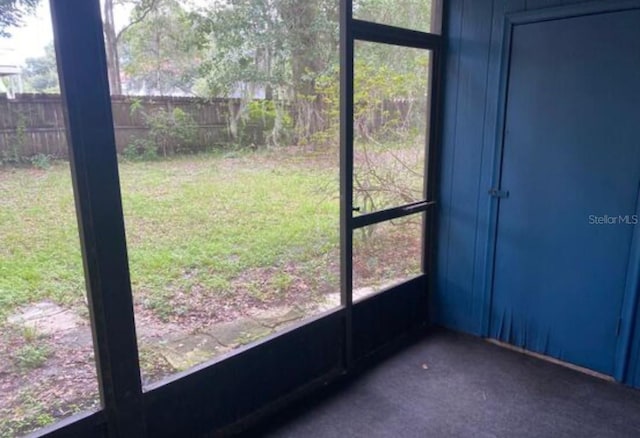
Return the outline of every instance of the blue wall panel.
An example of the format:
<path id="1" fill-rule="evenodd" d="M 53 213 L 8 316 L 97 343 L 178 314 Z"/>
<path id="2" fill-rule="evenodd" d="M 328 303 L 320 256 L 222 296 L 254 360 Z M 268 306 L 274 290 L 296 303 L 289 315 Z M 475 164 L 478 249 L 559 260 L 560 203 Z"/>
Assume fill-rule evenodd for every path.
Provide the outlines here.
<path id="1" fill-rule="evenodd" d="M 449 5 L 447 21 L 449 38 L 445 96 L 445 125 L 443 133 L 442 181 L 440 194 L 439 249 L 437 283 L 440 291 L 434 297 L 433 307 L 440 311 L 434 317 L 439 324 L 479 335 L 482 309 L 482 297 L 474 295 L 475 244 L 477 228 L 477 207 L 482 156 L 483 113 L 490 53 L 484 49 L 491 36 L 492 0 L 452 0 Z"/>
<path id="2" fill-rule="evenodd" d="M 485 333 L 483 317 L 485 310 L 484 289 L 486 264 L 487 218 L 490 200 L 487 193 L 492 177 L 492 156 L 495 133 L 497 106 L 496 99 L 488 97 L 497 95 L 500 86 L 499 79 L 502 42 L 502 25 L 505 13 L 524 10 L 526 0 L 453 0 L 447 3 L 445 22 L 448 38 L 448 55 L 445 78 L 444 117 L 442 165 L 440 193 L 439 244 L 436 279 L 438 290 L 434 297 L 433 308 L 437 309 L 433 319 L 440 325 L 478 335 Z"/>
<path id="3" fill-rule="evenodd" d="M 440 325 L 476 335 L 488 335 L 487 315 L 489 301 L 486 295 L 489 233 L 488 219 L 492 206 L 488 191 L 493 180 L 494 156 L 499 118 L 498 97 L 501 87 L 501 70 L 503 31 L 505 15 L 509 13 L 594 2 L 579 0 L 451 0 L 446 3 L 445 30 L 448 41 L 448 54 L 445 77 L 443 141 L 439 201 L 440 211 L 438 223 L 438 250 L 433 301 L 433 320 Z M 640 387 L 640 315 L 636 314 L 635 337 L 629 368 L 628 382 Z"/>

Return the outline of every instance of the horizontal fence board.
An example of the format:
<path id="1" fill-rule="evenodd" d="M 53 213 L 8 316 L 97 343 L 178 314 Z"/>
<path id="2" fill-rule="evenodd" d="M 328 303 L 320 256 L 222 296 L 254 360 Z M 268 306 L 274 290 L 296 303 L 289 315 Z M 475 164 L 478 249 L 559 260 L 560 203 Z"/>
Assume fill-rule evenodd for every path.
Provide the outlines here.
<path id="1" fill-rule="evenodd" d="M 230 115 L 240 109 L 241 102 L 237 99 L 206 99 L 187 97 L 168 97 L 146 96 L 141 97 L 113 96 L 112 103 L 117 149 L 120 154 L 137 139 L 146 139 L 151 131 L 144 114 L 152 114 L 162 111 L 170 113 L 175 109 L 179 109 L 190 115 L 195 124 L 196 143 L 203 149 L 229 143 L 233 140 L 230 131 Z M 0 95 L 0 160 L 15 157 L 31 157 L 40 154 L 62 159 L 68 159 L 68 149 L 63 107 L 60 96 L 52 94 L 18 94 L 13 100 Z M 248 128 L 260 132 L 264 129 L 261 125 L 249 123 Z"/>
<path id="2" fill-rule="evenodd" d="M 117 151 L 121 154 L 141 140 L 149 139 L 151 132 L 148 117 L 163 112 L 170 114 L 177 108 L 187 114 L 194 138 L 193 143 L 188 149 L 192 152 L 235 145 L 240 139 L 233 135 L 232 124 L 242 106 L 253 104 L 230 98 L 207 99 L 190 97 L 156 96 L 111 96 Z M 68 151 L 64 114 L 60 96 L 53 94 L 18 94 L 12 100 L 0 94 L 0 165 L 4 161 L 18 161 L 42 154 L 57 159 L 68 159 Z M 354 120 L 356 132 L 364 138 L 394 118 L 405 123 L 417 114 L 426 114 L 426 98 L 418 101 L 404 100 L 386 100 L 362 113 Z M 245 145 L 260 146 L 266 144 L 269 134 L 263 119 L 244 120 L 242 139 Z M 325 126 L 314 126 L 313 131 L 327 129 L 334 121 L 324 113 Z M 295 103 L 286 103 L 284 107 L 295 120 Z M 319 112 L 326 111 L 325 107 L 320 107 Z M 308 131 L 306 135 L 314 134 Z"/>

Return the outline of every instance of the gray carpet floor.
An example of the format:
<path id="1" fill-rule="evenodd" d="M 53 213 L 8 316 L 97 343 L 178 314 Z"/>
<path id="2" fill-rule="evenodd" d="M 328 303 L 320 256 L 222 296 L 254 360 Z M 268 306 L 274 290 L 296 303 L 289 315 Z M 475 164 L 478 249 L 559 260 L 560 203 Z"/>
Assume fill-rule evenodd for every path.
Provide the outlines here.
<path id="1" fill-rule="evenodd" d="M 355 379 L 318 398 L 299 405 L 289 412 L 251 432 L 251 436 L 284 437 L 361 437 L 365 438 L 392 437 L 640 437 L 640 392 L 490 344 L 480 339 L 444 331 L 436 331 L 367 370 Z"/>

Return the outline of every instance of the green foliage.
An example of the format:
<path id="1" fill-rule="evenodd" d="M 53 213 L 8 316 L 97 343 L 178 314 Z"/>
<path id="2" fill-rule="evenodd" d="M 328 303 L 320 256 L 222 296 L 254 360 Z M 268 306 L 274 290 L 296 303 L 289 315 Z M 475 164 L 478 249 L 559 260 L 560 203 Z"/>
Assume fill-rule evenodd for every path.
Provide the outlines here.
<path id="1" fill-rule="evenodd" d="M 239 96 L 247 100 L 265 93 L 267 99 L 304 101 L 314 96 L 316 81 L 338 64 L 339 18 L 337 0 L 226 0 L 204 3 L 198 8 L 188 8 L 183 0 L 159 0 L 151 7 L 135 7 L 130 18 L 134 24 L 127 29 L 119 40 L 122 64 L 131 84 L 160 93 L 175 90 L 215 97 Z M 427 30 L 431 17 L 431 0 L 354 0 L 354 10 L 357 16 L 363 19 L 423 30 Z M 388 61 L 397 61 L 393 49 L 387 49 Z M 307 119 L 299 123 L 310 123 Z"/>
<path id="2" fill-rule="evenodd" d="M 161 0 L 144 19 L 126 31 L 122 39 L 123 64 L 132 84 L 154 91 L 179 90 L 209 97 L 241 97 L 241 108 L 231 112 L 229 122 L 234 141 L 239 147 L 266 144 L 296 143 L 305 144 L 318 142 L 335 145 L 337 137 L 339 18 L 337 0 L 226 0 L 207 3 L 187 11 L 178 0 Z M 416 55 L 417 51 L 370 43 L 357 47 L 356 60 L 361 68 L 356 73 L 356 90 L 360 94 L 359 135 L 370 136 L 372 129 L 382 132 L 379 126 L 372 126 L 372 120 L 379 116 L 382 99 L 415 99 L 427 89 L 421 82 L 426 76 L 420 62 L 426 57 Z M 356 0 L 353 5 L 357 16 L 369 20 L 425 30 L 431 18 L 431 0 Z M 275 117 L 271 108 L 261 110 L 265 113 L 256 117 L 253 99 L 265 95 L 267 101 L 288 102 L 288 111 L 283 111 L 274 103 Z M 409 125 L 396 117 L 395 124 L 387 117 L 385 130 L 392 135 L 394 128 L 404 129 Z M 262 132 L 256 130 L 257 118 L 264 127 Z M 388 141 L 398 140 L 390 134 Z M 133 149 L 144 150 L 138 144 Z M 133 20 L 138 19 L 134 10 Z"/>
<path id="3" fill-rule="evenodd" d="M 35 57 L 27 58 L 22 72 L 25 90 L 30 92 L 45 93 L 60 93 L 59 83 L 58 79 L 56 59 L 52 42 L 45 47 L 45 55 L 40 57 Z"/>
<path id="4" fill-rule="evenodd" d="M 172 155 L 196 152 L 199 148 L 197 133 L 197 125 L 192 115 L 180 108 L 175 108 L 171 111 L 161 108 L 152 112 L 146 112 L 142 107 L 139 101 L 133 101 L 131 108 L 131 113 L 141 112 L 149 129 L 148 135 L 144 138 L 134 139 L 123 151 L 124 158 L 132 160 L 151 160 L 161 156 L 165 158 Z"/>
<path id="5" fill-rule="evenodd" d="M 275 103 L 272 101 L 264 101 L 254 100 L 249 103 L 247 109 L 249 122 L 260 123 L 264 126 L 265 130 L 271 130 L 275 125 L 275 121 L 277 114 Z"/>
<path id="6" fill-rule="evenodd" d="M 40 0 L 0 0 L 0 37 L 10 37 L 11 35 L 9 28 L 14 27 L 21 26 L 26 16 L 34 13 L 37 6 L 40 2 Z"/>
<path id="7" fill-rule="evenodd" d="M 280 272 L 276 274 L 272 277 L 270 281 L 272 286 L 277 292 L 281 293 L 286 292 L 286 290 L 292 286 L 294 279 L 290 275 L 285 272 Z"/>
<path id="8" fill-rule="evenodd" d="M 38 395 L 30 391 L 23 391 L 19 394 L 20 408 L 20 413 L 16 416 L 16 412 L 11 409 L 0 409 L 0 438 L 13 438 L 19 436 L 23 436 L 37 429 L 48 425 L 55 422 L 55 418 L 48 412 L 54 407 L 43 404 Z"/>
<path id="9" fill-rule="evenodd" d="M 354 121 L 357 135 L 363 140 L 395 142 L 414 138 L 420 134 L 419 129 L 426 129 L 426 96 L 428 89 L 428 59 L 424 52 L 413 51 L 408 53 L 412 55 L 411 68 L 399 70 L 388 63 L 378 63 L 378 56 L 373 56 L 371 60 L 363 59 L 358 59 L 355 65 L 354 108 Z M 408 101 L 415 110 L 407 113 L 402 112 L 393 107 L 395 102 Z"/>
<path id="10" fill-rule="evenodd" d="M 28 139 L 27 134 L 29 115 L 19 111 L 14 113 L 15 121 L 15 131 L 10 141 L 8 150 L 4 150 L 0 151 L 0 165 L 4 165 L 17 167 L 26 166 L 30 166 L 37 169 L 46 170 L 50 168 L 55 157 L 47 154 L 39 153 L 35 155 L 31 155 L 26 152 Z"/>
<path id="11" fill-rule="evenodd" d="M 354 130 L 355 140 L 354 203 L 364 213 L 421 200 L 424 172 L 424 148 L 427 132 L 427 97 L 430 60 L 426 52 L 412 49 L 401 49 L 378 44 L 357 43 L 354 70 Z M 322 97 L 323 109 L 326 119 L 330 121 L 322 130 L 312 133 L 309 142 L 338 147 L 339 83 L 337 69 L 318 79 L 316 83 L 316 93 Z"/>
<path id="12" fill-rule="evenodd" d="M 198 81 L 200 91 L 213 96 L 239 95 L 246 100 L 252 99 L 261 89 L 276 99 L 290 99 L 295 140 L 301 143 L 316 142 L 336 144 L 338 93 L 338 0 L 309 1 L 305 0 L 228 0 L 216 3 L 198 12 L 197 27 L 203 49 L 202 80 Z M 365 69 L 356 78 L 356 90 L 367 89 L 359 92 L 369 108 L 360 112 L 361 119 L 372 119 L 380 105 L 378 97 L 384 95 L 386 99 L 413 98 L 427 89 L 418 81 L 426 77 L 419 60 L 425 57 L 416 56 L 416 51 L 398 49 L 390 45 L 368 44 L 357 49 L 356 60 Z M 359 17 L 368 20 L 427 30 L 431 19 L 431 0 L 355 0 L 354 9 Z M 372 93 L 376 85 L 382 87 L 377 96 Z M 389 66 L 386 72 L 375 68 L 380 65 Z M 404 128 L 406 124 L 397 119 L 397 127 Z M 376 73 L 374 78 L 367 75 L 371 72 Z M 391 122 L 386 131 L 391 132 Z"/>
<path id="13" fill-rule="evenodd" d="M 292 119 L 288 108 L 282 103 L 269 100 L 253 100 L 246 106 L 246 115 L 243 119 L 240 129 L 240 142 L 242 146 L 266 144 L 275 145 L 286 144 L 290 141 L 292 132 Z M 257 127 L 262 131 L 262 138 L 251 141 L 251 131 L 256 131 Z"/>
<path id="14" fill-rule="evenodd" d="M 31 155 L 26 152 L 28 139 L 27 135 L 28 121 L 28 115 L 22 112 L 17 112 L 14 114 L 15 120 L 15 131 L 9 143 L 7 150 L 0 150 L 0 165 L 5 165 L 17 167 L 22 166 L 31 166 L 37 169 L 46 170 L 50 168 L 54 157 L 50 155 L 40 153 L 35 155 Z"/>
<path id="15" fill-rule="evenodd" d="M 27 343 L 16 351 L 13 357 L 14 362 L 19 369 L 28 370 L 34 369 L 43 366 L 50 354 L 49 348 L 45 345 L 40 345 L 32 343 Z"/>
<path id="16" fill-rule="evenodd" d="M 24 148 L 26 144 L 26 139 L 27 117 L 21 111 L 16 114 L 17 119 L 15 133 L 11 142 L 9 151 L 2 151 L 2 155 L 0 158 L 1 164 L 19 165 L 27 158 L 24 154 Z"/>
<path id="17" fill-rule="evenodd" d="M 177 92 L 191 94 L 197 78 L 197 70 L 200 63 L 200 55 L 195 38 L 192 17 L 177 0 L 156 0 L 153 7 L 147 6 L 133 9 L 131 18 L 137 22 L 125 31 L 119 41 L 119 47 L 122 67 L 128 78 L 128 87 L 145 91 L 149 94 L 169 95 Z M 140 14 L 148 9 L 143 18 Z"/>
<path id="18" fill-rule="evenodd" d="M 355 133 L 357 141 L 392 142 L 410 141 L 423 134 L 426 129 L 426 115 L 425 110 L 427 99 L 429 68 L 430 61 L 426 52 L 409 49 L 399 49 L 366 43 L 357 47 L 357 56 L 354 67 L 354 117 Z M 312 134 L 310 140 L 315 143 L 337 145 L 339 125 L 339 71 L 337 66 L 316 81 L 315 93 L 321 97 L 324 117 L 329 121 L 323 129 Z M 393 108 L 395 102 L 406 102 L 409 110 L 404 112 Z M 402 62 L 388 62 L 389 58 L 402 58 Z M 390 49 L 397 53 L 392 56 Z"/>
<path id="19" fill-rule="evenodd" d="M 52 157 L 49 155 L 40 153 L 30 157 L 29 160 L 32 166 L 37 169 L 43 170 L 47 170 L 51 168 L 51 161 Z"/>
<path id="20" fill-rule="evenodd" d="M 179 108 L 175 108 L 170 112 L 162 109 L 148 116 L 147 121 L 150 127 L 150 132 L 149 136 L 156 146 L 159 153 L 166 157 L 177 153 L 194 152 L 197 148 L 197 130 L 195 121 L 190 114 Z"/>
<path id="21" fill-rule="evenodd" d="M 36 329 L 30 326 L 24 326 L 22 333 L 23 338 L 26 343 L 32 343 L 37 340 L 38 336 L 38 333 Z"/>
<path id="22" fill-rule="evenodd" d="M 284 92 L 290 81 L 289 58 L 289 50 L 286 44 L 283 25 L 275 7 L 276 0 L 230 0 L 223 2 L 216 2 L 201 11 L 197 28 L 200 44 L 203 49 L 202 78 L 200 89 L 209 96 L 228 96 L 241 94 L 244 99 L 253 99 L 260 90 L 270 89 L 277 96 Z"/>
<path id="23" fill-rule="evenodd" d="M 423 31 L 431 31 L 431 7 L 433 0 L 354 0 L 353 4 L 354 18 L 418 30 Z"/>
<path id="24" fill-rule="evenodd" d="M 197 29 L 203 50 L 202 79 L 198 81 L 198 91 L 209 96 L 239 96 L 245 102 L 263 95 L 268 100 L 289 101 L 291 124 L 298 139 L 322 126 L 322 116 L 314 102 L 315 98 L 313 94 L 316 79 L 338 62 L 338 0 L 229 0 L 224 2 L 215 3 L 200 11 Z M 280 143 L 280 129 L 275 130 L 269 137 L 269 143 Z M 289 124 L 284 118 L 276 119 L 276 128 Z M 286 138 L 290 142 L 297 139 L 288 134 Z M 232 120 L 233 125 L 239 120 Z"/>
<path id="25" fill-rule="evenodd" d="M 134 138 L 124 149 L 122 153 L 122 157 L 127 160 L 134 161 L 149 161 L 158 159 L 158 149 L 155 143 L 146 138 Z"/>
<path id="26" fill-rule="evenodd" d="M 176 306 L 174 304 L 171 299 L 171 294 L 161 290 L 160 292 L 152 295 L 145 300 L 145 306 L 149 309 L 163 322 L 168 322 L 172 316 L 180 313 L 180 309 Z"/>
<path id="27" fill-rule="evenodd" d="M 143 113 L 144 109 L 144 107 L 141 99 L 133 97 L 131 105 L 130 106 L 129 112 L 131 117 L 135 117 L 135 115 L 139 113 Z"/>
<path id="28" fill-rule="evenodd" d="M 325 123 L 322 129 L 317 130 L 309 135 L 307 141 L 313 144 L 326 146 L 337 150 L 339 146 L 339 133 L 340 89 L 339 70 L 336 64 L 327 74 L 320 76 L 316 82 L 316 93 L 321 98 Z"/>

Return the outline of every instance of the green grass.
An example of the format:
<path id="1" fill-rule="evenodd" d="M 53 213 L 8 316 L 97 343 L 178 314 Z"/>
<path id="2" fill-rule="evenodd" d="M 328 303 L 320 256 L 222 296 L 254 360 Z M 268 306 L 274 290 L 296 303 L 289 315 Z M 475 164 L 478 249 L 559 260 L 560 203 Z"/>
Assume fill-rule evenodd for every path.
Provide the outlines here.
<path id="1" fill-rule="evenodd" d="M 248 269 L 282 265 L 290 263 L 316 270 L 317 259 L 337 248 L 339 207 L 338 200 L 337 168 L 325 158 L 318 159 L 296 156 L 276 159 L 268 154 L 247 154 L 232 159 L 209 154 L 156 162 L 122 162 L 120 172 L 132 284 L 136 295 L 161 312 L 171 312 L 173 306 L 165 299 L 180 292 L 188 294 L 195 285 L 215 294 L 230 294 L 233 279 Z M 50 299 L 64 305 L 81 304 L 85 290 L 70 175 L 67 164 L 59 163 L 47 170 L 24 169 L 0 170 L 0 259 L 0 316 L 23 304 L 43 299 Z M 276 288 L 284 288 L 290 280 L 283 275 L 273 280 Z"/>
<path id="2" fill-rule="evenodd" d="M 44 365 L 50 353 L 49 348 L 44 344 L 39 344 L 27 343 L 18 349 L 13 356 L 14 362 L 19 369 L 28 370 L 38 368 Z"/>
<path id="3" fill-rule="evenodd" d="M 69 303 L 81 297 L 84 290 L 78 237 L 69 172 L 67 166 L 59 166 L 47 171 L 41 170 L 19 169 L 0 172 L 0 260 L 0 312 L 9 311 L 17 305 L 44 298 L 49 298 L 62 303 Z"/>
<path id="4" fill-rule="evenodd" d="M 202 155 L 147 162 L 123 162 L 119 165 L 131 278 L 135 301 L 145 307 L 142 324 L 159 325 L 147 312 L 163 321 L 183 323 L 182 331 L 213 322 L 211 317 L 232 319 L 248 307 L 305 305 L 323 302 L 323 293 L 339 291 L 339 204 L 338 167 L 335 157 L 285 150 L 277 152 L 237 153 L 233 156 Z M 94 394 L 78 400 L 73 390 L 58 398 L 58 391 L 77 389 L 69 383 L 41 378 L 49 367 L 55 371 L 59 357 L 46 336 L 39 335 L 36 330 L 5 325 L 6 317 L 18 306 L 47 299 L 74 308 L 77 314 L 87 318 L 84 278 L 69 166 L 64 163 L 53 163 L 49 169 L 0 169 L 0 348 L 0 366 L 3 352 L 17 375 L 25 379 L 21 388 L 0 397 L 0 437 L 26 433 L 72 412 L 96 406 Z M 364 228 L 354 234 L 354 287 L 378 286 L 419 272 L 421 253 L 421 224 L 417 217 Z M 154 381 L 157 376 L 170 374 L 175 371 L 153 344 L 143 340 L 139 348 L 144 381 Z M 387 157 L 388 151 L 371 148 L 378 173 L 374 178 L 390 178 L 397 183 L 396 174 L 404 170 Z M 386 201 L 385 195 L 376 194 L 375 201 Z M 248 335 L 242 343 L 256 340 Z M 88 362 L 78 366 L 94 367 Z"/>
<path id="5" fill-rule="evenodd" d="M 320 293 L 338 291 L 339 194 L 337 161 L 334 155 L 317 155 L 287 149 L 269 152 L 197 155 L 150 162 L 121 162 L 119 166 L 131 279 L 135 300 L 163 320 L 176 316 L 201 314 L 198 308 L 225 305 L 236 307 L 251 299 L 266 303 L 314 300 Z M 67 163 L 54 163 L 49 169 L 0 169 L 0 322 L 16 307 L 45 299 L 86 311 L 84 279 L 70 173 Z M 357 287 L 378 284 L 419 271 L 420 249 L 420 222 L 411 225 L 368 227 L 378 233 L 365 239 L 355 233 L 354 279 Z M 382 207 L 411 201 L 399 195 L 421 191 L 422 180 L 409 170 L 420 153 L 420 149 L 383 145 L 368 145 L 371 171 L 362 173 L 354 202 L 359 204 L 364 194 Z M 395 191 L 369 192 L 369 187 L 391 188 Z"/>

